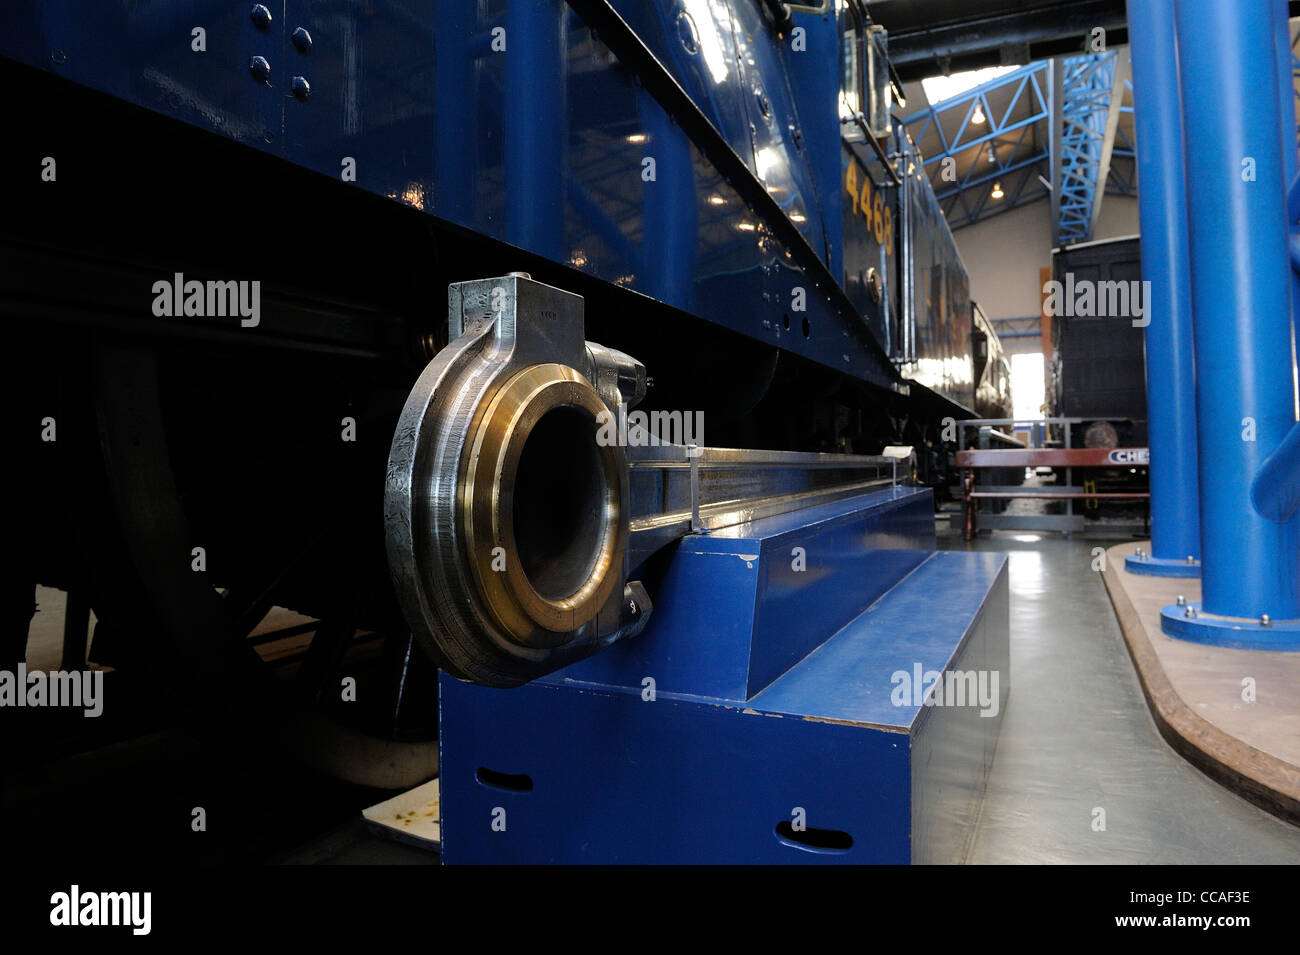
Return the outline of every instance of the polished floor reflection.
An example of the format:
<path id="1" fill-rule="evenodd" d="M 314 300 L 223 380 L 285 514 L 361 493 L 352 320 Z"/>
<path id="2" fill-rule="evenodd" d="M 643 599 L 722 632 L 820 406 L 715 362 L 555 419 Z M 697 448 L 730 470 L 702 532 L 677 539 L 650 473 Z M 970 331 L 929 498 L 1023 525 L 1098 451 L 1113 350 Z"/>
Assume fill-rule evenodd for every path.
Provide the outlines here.
<path id="1" fill-rule="evenodd" d="M 1010 554 L 1012 692 L 992 769 L 988 791 L 968 861 L 974 863 L 1300 863 L 1300 832 L 1216 784 L 1180 757 L 1161 738 L 1148 711 L 1100 575 L 1091 570 L 1093 548 L 1116 542 L 1033 534 L 998 533 L 967 544 L 940 524 L 940 547 L 956 549 L 1004 550 Z M 1093 828 L 1103 819 L 1098 810 L 1104 810 L 1104 831 Z"/>

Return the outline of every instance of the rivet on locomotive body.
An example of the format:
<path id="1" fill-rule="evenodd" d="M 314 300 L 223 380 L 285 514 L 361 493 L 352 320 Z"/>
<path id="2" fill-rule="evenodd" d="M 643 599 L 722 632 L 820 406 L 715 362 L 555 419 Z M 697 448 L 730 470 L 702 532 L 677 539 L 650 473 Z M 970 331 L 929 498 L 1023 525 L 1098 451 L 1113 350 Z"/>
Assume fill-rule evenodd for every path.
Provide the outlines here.
<path id="1" fill-rule="evenodd" d="M 266 58 L 259 55 L 251 58 L 249 66 L 249 70 L 254 79 L 259 82 L 269 84 L 269 79 L 271 72 L 271 68 L 269 63 Z"/>

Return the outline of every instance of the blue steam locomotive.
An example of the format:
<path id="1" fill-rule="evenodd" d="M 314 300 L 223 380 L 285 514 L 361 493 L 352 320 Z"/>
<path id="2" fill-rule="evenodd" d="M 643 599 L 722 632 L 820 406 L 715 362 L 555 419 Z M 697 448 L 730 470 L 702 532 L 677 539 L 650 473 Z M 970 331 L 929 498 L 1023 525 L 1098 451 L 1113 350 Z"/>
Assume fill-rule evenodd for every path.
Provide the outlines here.
<path id="1" fill-rule="evenodd" d="M 0 16 L 0 56 L 62 78 L 156 112 L 157 162 L 166 162 L 168 117 L 351 187 L 380 195 L 568 270 L 642 295 L 762 344 L 896 394 L 929 391 L 958 407 L 973 404 L 968 280 L 912 144 L 891 116 L 892 83 L 885 36 L 858 1 L 787 6 L 754 0 L 560 3 L 556 0 L 336 3 L 283 0 L 266 4 L 64 2 L 8 4 Z"/>
<path id="2" fill-rule="evenodd" d="M 516 270 L 585 299 L 587 336 L 645 363 L 647 408 L 702 409 L 714 447 L 872 453 L 891 443 L 916 447 L 920 481 L 945 484 L 944 418 L 1007 410 L 1006 368 L 988 322 L 976 323 L 966 273 L 914 145 L 890 110 L 901 89 L 888 63 L 887 37 L 859 0 L 796 4 L 749 0 L 274 0 L 264 2 L 16 0 L 0 8 L 0 75 L 10 91 L 0 306 L 12 334 L 5 358 L 6 411 L 29 442 L 8 474 L 3 656 L 21 656 L 37 583 L 86 594 L 100 622 L 94 645 L 105 661 L 139 653 L 227 687 L 258 662 L 247 643 L 231 655 L 228 635 L 254 632 L 272 605 L 326 623 L 305 663 L 304 686 L 336 664 L 356 632 L 402 632 L 385 571 L 379 500 L 394 421 L 422 367 L 448 345 L 447 285 Z M 367 716 L 372 735 L 418 738 L 418 719 L 394 704 Z M 399 640 L 380 654 L 408 690 L 417 657 Z M 255 709 L 253 692 L 204 706 L 241 722 Z M 201 568 L 221 585 L 196 583 Z"/>

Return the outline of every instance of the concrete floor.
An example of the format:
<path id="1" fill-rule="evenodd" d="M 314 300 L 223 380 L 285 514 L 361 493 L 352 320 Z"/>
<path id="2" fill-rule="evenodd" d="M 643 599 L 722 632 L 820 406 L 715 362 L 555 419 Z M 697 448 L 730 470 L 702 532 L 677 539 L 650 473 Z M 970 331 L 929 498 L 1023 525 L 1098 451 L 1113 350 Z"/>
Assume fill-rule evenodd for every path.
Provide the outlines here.
<path id="1" fill-rule="evenodd" d="M 1174 752 L 1161 738 L 1148 711 L 1100 574 L 1091 570 L 1092 548 L 1116 542 L 999 531 L 968 544 L 941 527 L 940 547 L 954 549 L 1002 550 L 1010 554 L 1012 692 L 992 769 L 987 795 L 968 860 L 972 863 L 1300 863 L 1300 830 L 1271 816 L 1213 782 Z M 1094 831 L 1095 809 L 1105 810 L 1105 831 Z"/>

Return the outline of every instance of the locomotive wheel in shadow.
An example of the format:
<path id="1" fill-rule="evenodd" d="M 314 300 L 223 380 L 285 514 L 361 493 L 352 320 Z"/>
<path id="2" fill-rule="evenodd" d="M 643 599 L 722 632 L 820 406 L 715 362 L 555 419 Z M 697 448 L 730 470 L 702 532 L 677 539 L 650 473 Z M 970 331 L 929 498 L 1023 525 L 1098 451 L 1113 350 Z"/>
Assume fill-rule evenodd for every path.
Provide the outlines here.
<path id="1" fill-rule="evenodd" d="M 414 646 L 392 599 L 383 555 L 382 500 L 384 458 L 398 407 L 351 364 L 330 368 L 281 352 L 266 356 L 141 346 L 95 348 L 85 369 L 95 420 L 99 481 L 81 480 L 84 542 L 90 552 L 99 614 L 121 633 L 134 657 L 163 679 L 183 712 L 251 746 L 289 754 L 348 782 L 388 789 L 409 787 L 437 775 L 435 669 Z M 268 632 L 264 622 L 276 606 L 300 613 L 296 624 Z M 353 440 L 344 436 L 350 418 Z"/>

